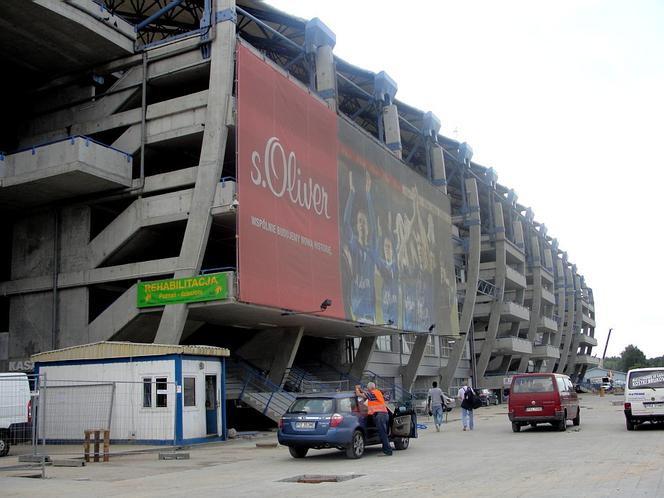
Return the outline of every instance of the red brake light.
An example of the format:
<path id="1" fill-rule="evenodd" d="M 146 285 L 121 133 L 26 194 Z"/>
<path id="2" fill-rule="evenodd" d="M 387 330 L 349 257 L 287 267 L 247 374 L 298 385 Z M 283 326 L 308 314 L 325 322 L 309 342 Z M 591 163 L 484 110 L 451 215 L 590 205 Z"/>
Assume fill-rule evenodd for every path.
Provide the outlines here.
<path id="1" fill-rule="evenodd" d="M 27 416 L 28 422 L 32 422 L 31 404 L 31 400 L 28 401 L 27 410 Z"/>
<path id="2" fill-rule="evenodd" d="M 629 402 L 625 402 L 624 405 L 624 410 L 631 410 L 631 403 Z"/>
<path id="3" fill-rule="evenodd" d="M 280 418 L 278 422 L 278 428 L 281 429 L 283 428 L 284 423 L 283 418 Z"/>
<path id="4" fill-rule="evenodd" d="M 343 420 L 343 416 L 339 414 L 335 413 L 336 414 L 333 414 L 330 420 L 330 427 L 335 427 L 339 426 L 342 422 Z"/>

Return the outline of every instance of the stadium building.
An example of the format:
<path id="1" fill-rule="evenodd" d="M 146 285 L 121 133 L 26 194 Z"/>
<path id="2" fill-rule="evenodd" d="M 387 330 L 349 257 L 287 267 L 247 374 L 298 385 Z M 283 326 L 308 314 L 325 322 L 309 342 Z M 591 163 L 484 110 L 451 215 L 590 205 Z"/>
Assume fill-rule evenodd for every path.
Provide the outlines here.
<path id="1" fill-rule="evenodd" d="M 397 83 L 384 72 L 375 74 L 334 56 L 335 35 L 320 19 L 303 20 L 253 0 L 34 0 L 1 3 L 2 120 L 0 124 L 0 233 L 0 370 L 27 370 L 34 353 L 105 341 L 221 346 L 229 349 L 226 397 L 236 407 L 250 407 L 275 420 L 297 390 L 340 388 L 371 378 L 395 396 L 427 388 L 436 379 L 450 392 L 471 378 L 476 386 L 501 390 L 516 371 L 564 372 L 577 379 L 598 362 L 592 355 L 595 321 L 593 292 L 556 240 L 491 168 L 473 162 L 471 146 L 441 135 L 439 117 L 397 100 Z"/>

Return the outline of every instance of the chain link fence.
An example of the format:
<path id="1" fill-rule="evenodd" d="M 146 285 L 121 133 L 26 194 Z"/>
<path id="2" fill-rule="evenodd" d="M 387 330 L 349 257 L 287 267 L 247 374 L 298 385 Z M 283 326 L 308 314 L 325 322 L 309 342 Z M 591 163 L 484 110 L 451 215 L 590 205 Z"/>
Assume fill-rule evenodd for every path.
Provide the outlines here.
<path id="1" fill-rule="evenodd" d="M 20 469 L 48 463 L 53 457 L 81 459 L 84 455 L 86 432 L 106 435 L 110 445 L 109 454 L 120 453 L 149 447 L 175 444 L 176 410 L 176 385 L 165 377 L 149 377 L 137 382 L 115 381 L 48 380 L 45 375 L 0 374 L 0 471 Z"/>

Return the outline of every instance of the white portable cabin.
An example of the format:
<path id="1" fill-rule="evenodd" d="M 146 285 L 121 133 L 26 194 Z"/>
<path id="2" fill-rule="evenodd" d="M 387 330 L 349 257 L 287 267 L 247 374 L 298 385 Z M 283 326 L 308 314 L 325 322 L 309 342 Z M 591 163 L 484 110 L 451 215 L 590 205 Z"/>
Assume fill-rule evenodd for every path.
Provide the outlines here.
<path id="1" fill-rule="evenodd" d="M 81 441 L 86 430 L 109 429 L 111 441 L 153 444 L 181 444 L 226 439 L 225 384 L 225 358 L 230 355 L 226 348 L 203 346 L 169 345 L 120 342 L 100 342 L 41 353 L 34 355 L 35 371 L 40 377 L 38 429 L 40 436 L 48 441 Z"/>

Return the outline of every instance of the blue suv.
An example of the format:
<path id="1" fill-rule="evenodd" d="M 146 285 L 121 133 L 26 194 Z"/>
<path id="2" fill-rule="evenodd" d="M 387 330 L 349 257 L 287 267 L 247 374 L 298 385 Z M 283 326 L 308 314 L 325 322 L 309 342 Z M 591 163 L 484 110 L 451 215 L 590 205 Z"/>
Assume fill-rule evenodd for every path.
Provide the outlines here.
<path id="1" fill-rule="evenodd" d="M 368 416 L 366 405 L 359 400 L 354 392 L 335 392 L 333 393 L 317 393 L 298 396 L 279 422 L 278 435 L 279 443 L 289 447 L 290 454 L 295 458 L 304 458 L 309 449 L 337 448 L 344 451 L 348 458 L 361 458 L 366 446 L 382 444 L 372 416 Z M 414 411 L 404 406 L 398 406 L 394 412 L 389 411 L 389 436 L 396 450 L 408 449 L 410 437 L 416 437 L 416 421 Z"/>

